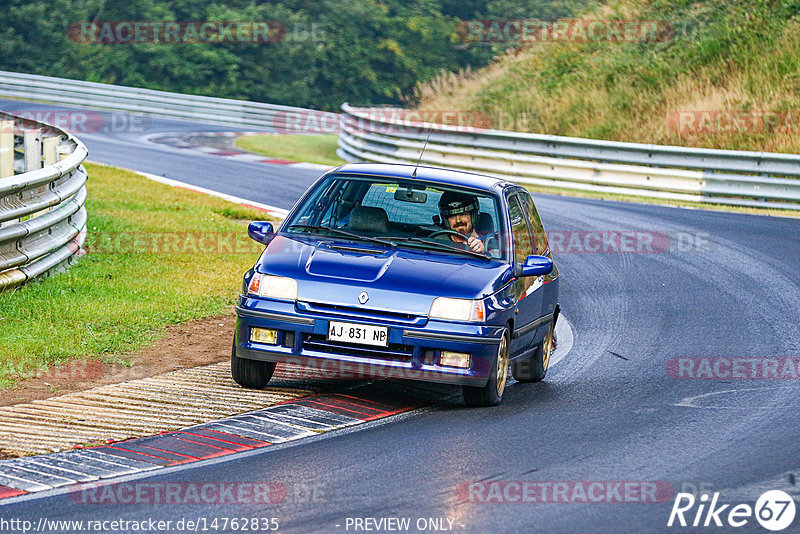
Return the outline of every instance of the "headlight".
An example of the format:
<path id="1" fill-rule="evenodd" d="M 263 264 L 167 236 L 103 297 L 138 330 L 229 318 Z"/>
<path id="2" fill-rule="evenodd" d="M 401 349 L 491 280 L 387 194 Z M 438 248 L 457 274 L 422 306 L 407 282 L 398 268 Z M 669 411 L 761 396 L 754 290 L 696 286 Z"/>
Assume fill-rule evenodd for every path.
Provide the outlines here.
<path id="1" fill-rule="evenodd" d="M 433 302 L 430 311 L 430 317 L 454 321 L 471 322 L 481 322 L 485 320 L 485 309 L 482 300 L 457 299 L 453 298 L 438 297 Z"/>
<path id="2" fill-rule="evenodd" d="M 257 296 L 286 300 L 296 300 L 297 296 L 297 282 L 291 278 L 255 273 L 251 279 L 248 288 L 248 293 Z"/>

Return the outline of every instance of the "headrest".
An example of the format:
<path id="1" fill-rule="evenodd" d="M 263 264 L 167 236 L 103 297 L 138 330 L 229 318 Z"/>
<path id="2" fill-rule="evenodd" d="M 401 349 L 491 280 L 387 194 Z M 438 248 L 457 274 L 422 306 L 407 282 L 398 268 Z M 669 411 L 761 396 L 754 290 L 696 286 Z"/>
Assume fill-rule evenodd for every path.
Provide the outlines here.
<path id="1" fill-rule="evenodd" d="M 378 234 L 383 234 L 387 233 L 389 229 L 387 212 L 384 209 L 377 207 L 356 206 L 351 212 L 348 227 L 351 230 L 367 232 Z"/>
<path id="2" fill-rule="evenodd" d="M 494 233 L 494 226 L 492 217 L 489 213 L 481 212 L 478 218 L 477 224 L 475 224 L 475 229 L 478 234 L 484 235 Z"/>

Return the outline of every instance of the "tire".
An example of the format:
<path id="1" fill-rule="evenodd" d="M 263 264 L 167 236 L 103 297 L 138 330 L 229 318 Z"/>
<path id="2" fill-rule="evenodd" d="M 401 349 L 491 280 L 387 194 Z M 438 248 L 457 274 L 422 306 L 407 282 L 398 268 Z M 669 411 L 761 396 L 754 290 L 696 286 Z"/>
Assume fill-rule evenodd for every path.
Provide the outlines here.
<path id="1" fill-rule="evenodd" d="M 536 382 L 542 381 L 545 377 L 549 366 L 549 362 L 553 348 L 555 321 L 555 316 L 553 321 L 551 321 L 549 330 L 543 341 L 537 347 L 533 356 L 512 362 L 511 367 L 512 375 L 516 381 L 523 383 Z"/>
<path id="2" fill-rule="evenodd" d="M 482 387 L 472 386 L 463 386 L 462 392 L 466 405 L 473 407 L 482 407 L 498 405 L 501 401 L 507 380 L 509 363 L 509 332 L 505 329 L 498 349 L 498 353 L 493 363 L 491 373 L 488 381 L 486 385 Z"/>
<path id="3" fill-rule="evenodd" d="M 235 343 L 232 348 L 231 361 L 231 373 L 233 378 L 236 383 L 246 388 L 253 389 L 261 389 L 265 387 L 271 378 L 276 367 L 276 363 L 272 362 L 248 359 L 238 357 L 235 353 Z"/>

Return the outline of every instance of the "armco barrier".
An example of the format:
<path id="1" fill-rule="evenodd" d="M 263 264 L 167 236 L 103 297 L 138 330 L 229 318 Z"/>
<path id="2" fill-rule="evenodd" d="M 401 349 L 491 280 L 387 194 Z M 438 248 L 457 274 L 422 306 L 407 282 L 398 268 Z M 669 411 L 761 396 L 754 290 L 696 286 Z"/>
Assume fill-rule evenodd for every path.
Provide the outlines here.
<path id="1" fill-rule="evenodd" d="M 312 110 L 301 108 L 238 100 L 182 94 L 153 90 L 12 72 L 0 71 L 0 97 L 5 96 L 27 99 L 34 99 L 60 104 L 134 113 L 143 113 L 159 117 L 231 126 L 247 129 L 291 131 L 297 119 L 309 114 Z M 317 115 L 328 117 L 334 122 L 339 114 L 314 111 Z"/>
<path id="2" fill-rule="evenodd" d="M 85 239 L 87 214 L 85 208 L 87 174 L 82 165 L 87 156 L 87 149 L 79 140 L 56 128 L 0 112 L 0 291 L 34 278 L 45 276 L 69 264 L 80 249 Z"/>
<path id="3" fill-rule="evenodd" d="M 346 160 L 394 163 L 416 163 L 429 132 L 430 137 L 421 161 L 425 164 L 490 174 L 523 183 L 562 188 L 710 203 L 799 210 L 800 203 L 800 155 L 705 149 L 617 142 L 423 123 L 412 123 L 396 118 L 402 116 L 385 109 L 356 109 L 344 103 L 341 116 L 338 155 Z"/>
<path id="4" fill-rule="evenodd" d="M 340 119 L 339 155 L 348 161 L 416 162 L 429 130 L 430 140 L 422 159 L 422 163 L 498 175 L 519 182 L 560 188 L 733 205 L 800 210 L 800 155 L 705 149 L 628 143 L 483 129 L 476 129 L 394 120 L 385 108 L 376 113 L 344 104 L 340 115 L 292 107 L 218 98 L 196 96 L 49 77 L 0 71 L 0 95 L 39 99 L 51 102 L 120 111 L 146 113 L 156 116 L 221 124 L 251 129 L 294 131 L 297 121 L 311 113 L 315 121 L 325 123 Z"/>

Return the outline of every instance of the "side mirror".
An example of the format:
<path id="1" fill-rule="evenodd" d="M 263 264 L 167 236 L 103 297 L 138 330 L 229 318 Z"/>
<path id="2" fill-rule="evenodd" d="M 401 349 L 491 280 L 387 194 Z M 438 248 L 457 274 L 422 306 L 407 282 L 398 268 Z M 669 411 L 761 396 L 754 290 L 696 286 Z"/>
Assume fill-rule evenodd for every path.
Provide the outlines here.
<path id="1" fill-rule="evenodd" d="M 248 236 L 255 241 L 265 245 L 269 243 L 275 233 L 271 223 L 262 221 L 254 221 L 249 224 L 248 229 Z"/>
<path id="2" fill-rule="evenodd" d="M 553 269 L 553 261 L 549 258 L 545 256 L 533 255 L 529 255 L 523 263 L 521 276 L 537 276 L 549 274 Z"/>

